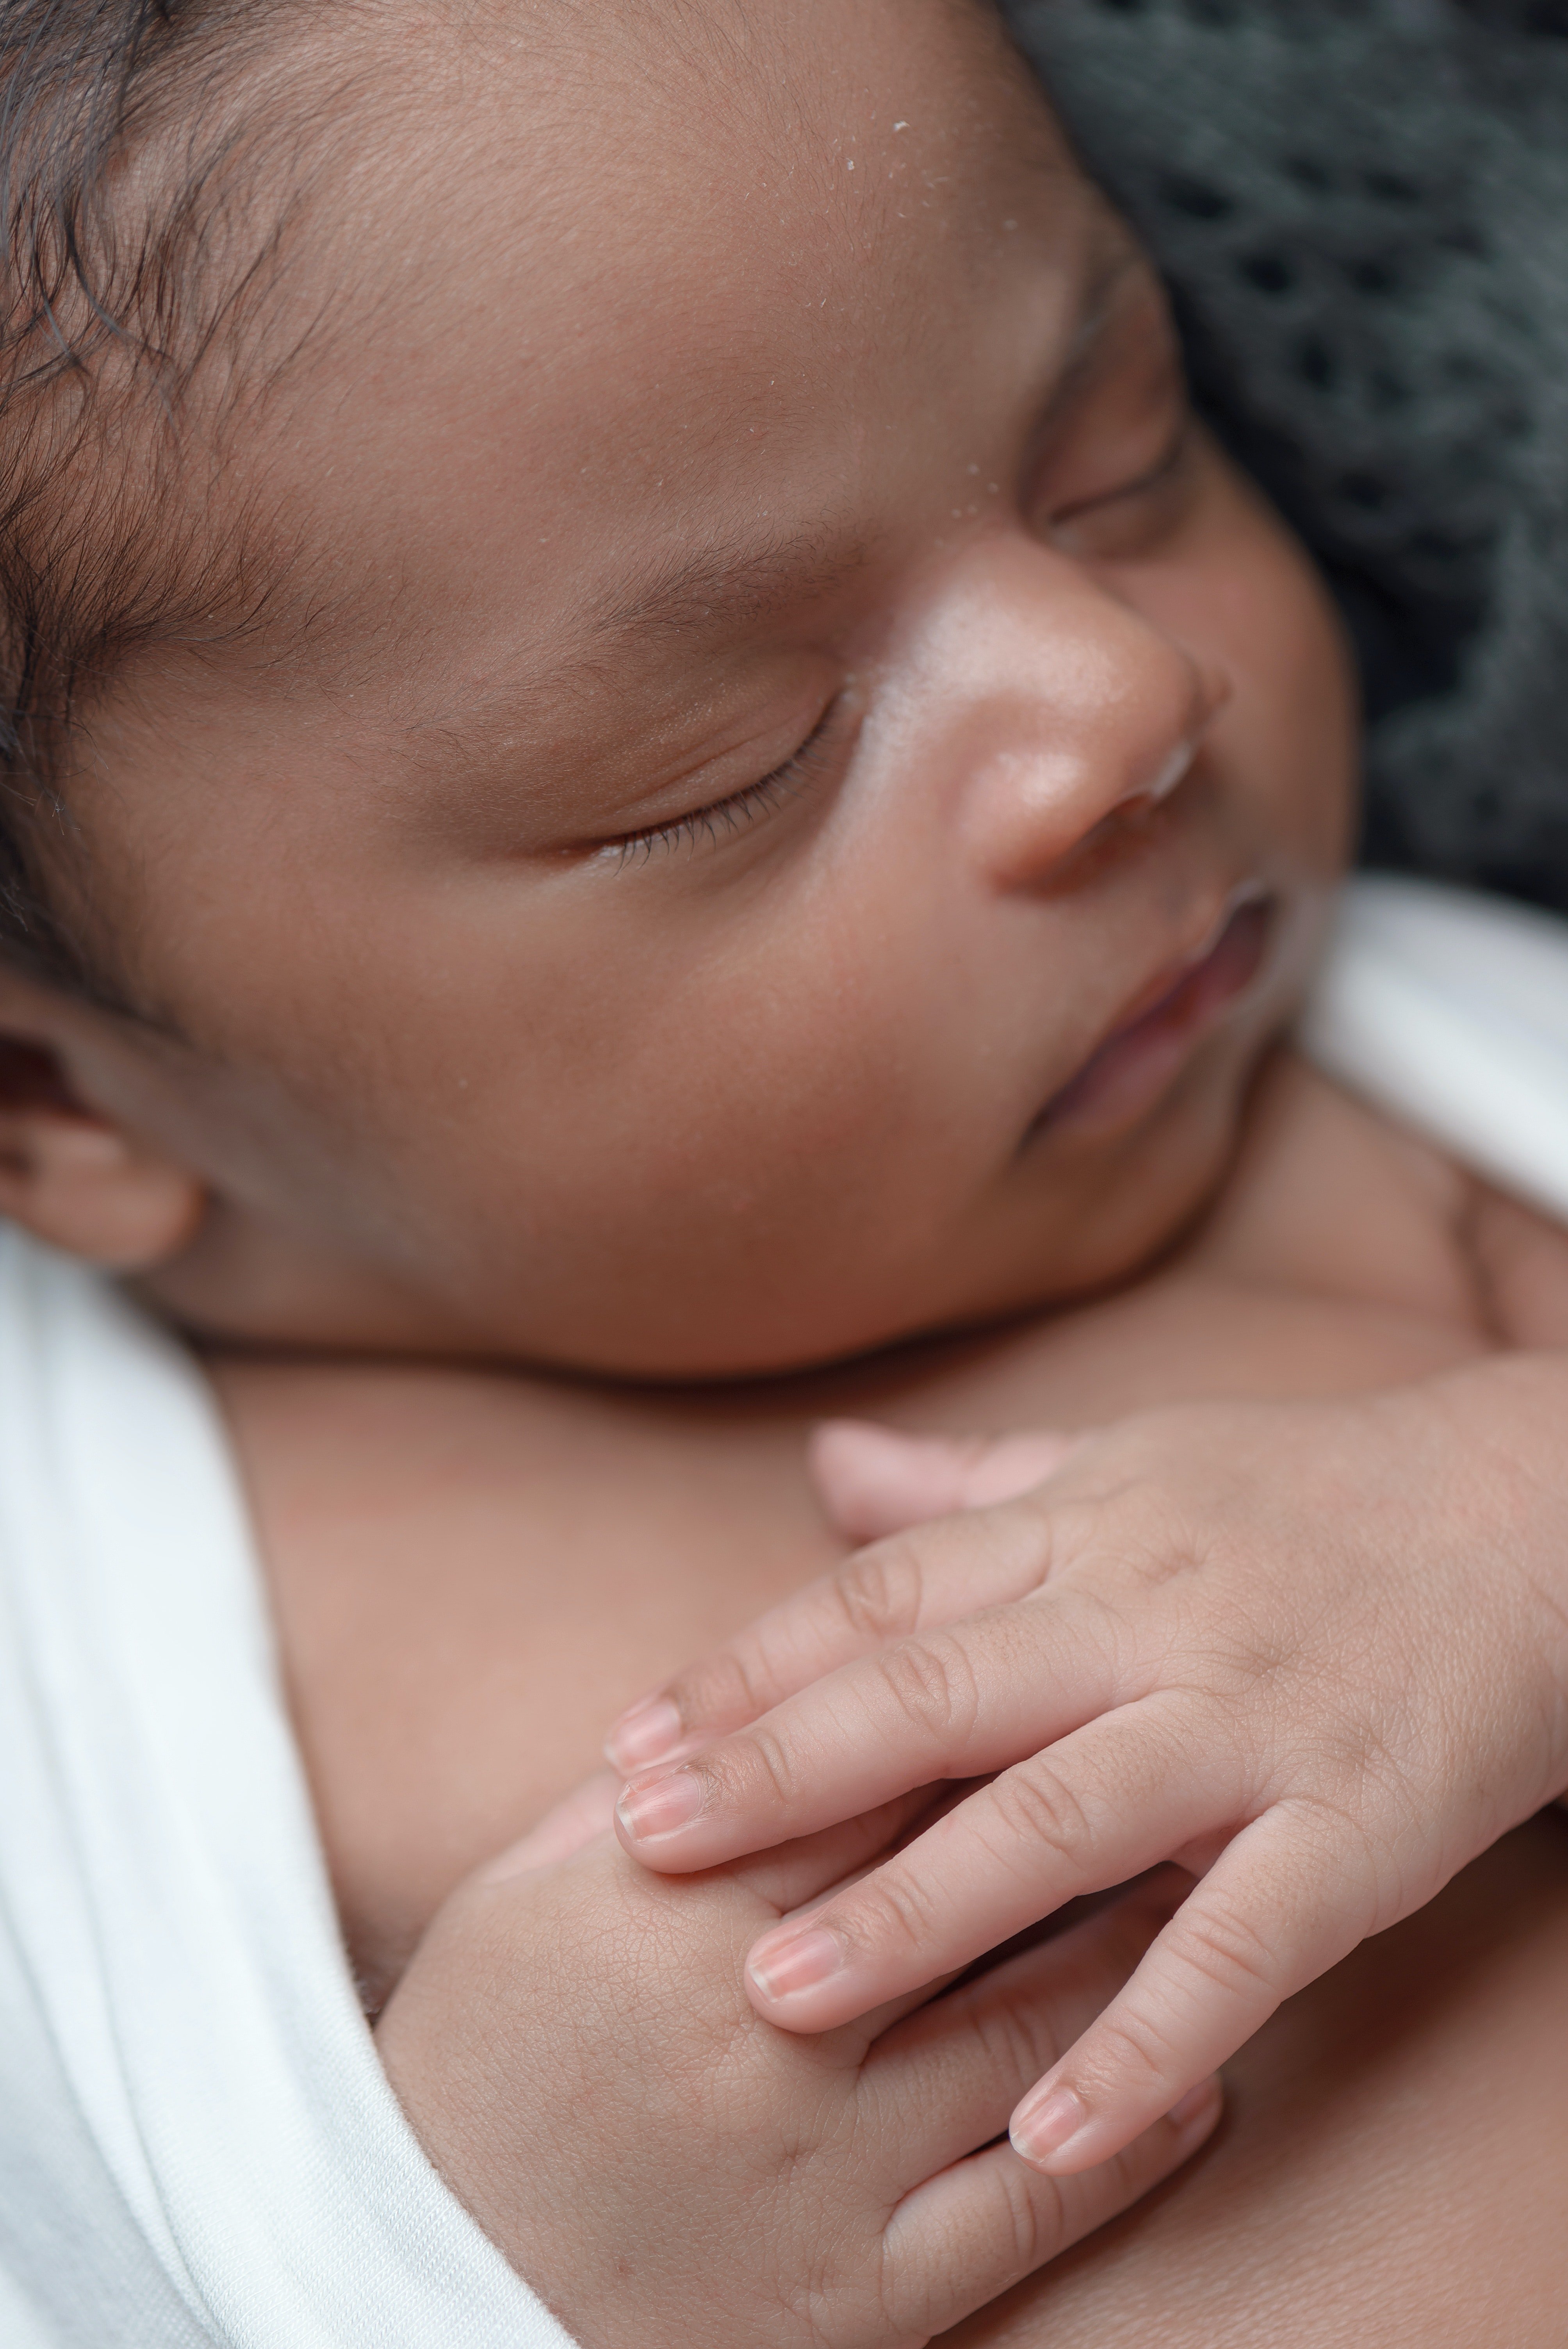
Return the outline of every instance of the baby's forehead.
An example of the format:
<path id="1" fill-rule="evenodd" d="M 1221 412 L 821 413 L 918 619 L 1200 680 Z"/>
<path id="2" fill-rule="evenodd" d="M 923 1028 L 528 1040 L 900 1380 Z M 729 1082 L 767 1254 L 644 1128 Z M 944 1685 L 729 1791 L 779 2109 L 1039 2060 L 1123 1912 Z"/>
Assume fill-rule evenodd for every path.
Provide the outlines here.
<path id="1" fill-rule="evenodd" d="M 357 164 L 323 186 L 289 284 L 300 357 L 234 434 L 207 526 L 222 534 L 232 511 L 259 518 L 261 613 L 211 658 L 153 647 L 133 680 L 130 756 L 149 784 L 93 818 L 117 842 L 138 811 L 226 843 L 275 802 L 315 827 L 384 826 L 489 843 L 528 808 L 614 801 L 628 781 L 744 724 L 753 708 L 785 729 L 815 690 L 801 664 L 946 471 L 954 510 L 1006 476 L 975 435 L 1018 441 L 1067 357 L 1097 282 L 1126 264 L 1127 237 L 1066 161 L 1051 123 L 985 10 L 930 0 L 772 0 L 763 17 L 791 73 L 743 76 L 757 136 L 707 139 L 707 120 L 728 107 L 716 71 L 700 115 L 686 104 L 693 61 L 614 52 L 605 106 L 573 131 L 562 91 L 584 88 L 595 55 L 503 47 L 497 11 L 466 64 L 474 102 L 457 108 L 449 75 L 428 109 L 396 104 Z M 995 385 L 1016 386 L 1016 416 L 996 424 Z M 831 26 L 850 26 L 855 44 L 827 55 Z"/>
<path id="2" fill-rule="evenodd" d="M 1092 209 L 1040 99 L 987 8 L 961 0 L 786 0 L 757 11 L 719 0 L 673 11 L 620 0 L 603 11 L 541 9 L 542 42 L 506 41 L 493 10 L 453 120 L 399 108 L 378 166 L 359 188 L 348 295 L 358 330 L 329 335 L 290 401 L 274 479 L 319 546 L 336 530 L 335 576 L 323 609 L 346 610 L 356 560 L 371 540 L 493 530 L 501 512 L 463 512 L 463 474 L 481 440 L 511 452 L 505 522 L 534 547 L 564 609 L 657 591 L 663 571 L 692 571 L 686 596 L 703 602 L 701 549 L 719 573 L 742 507 L 753 557 L 806 535 L 829 543 L 851 483 L 823 475 L 797 512 L 776 506 L 773 481 L 850 401 L 883 409 L 878 429 L 896 429 L 892 376 L 955 326 L 955 297 L 1007 266 L 1012 244 L 1057 238 L 1066 274 L 1078 269 Z M 630 512 L 662 494 L 666 525 L 620 567 L 582 573 L 571 542 L 573 512 L 619 495 Z M 325 270 L 342 269 L 350 243 L 340 225 L 324 240 Z M 396 558 L 384 544 L 370 565 L 374 600 Z"/>
<path id="3" fill-rule="evenodd" d="M 687 301 L 723 301 L 750 265 L 791 273 L 796 298 L 830 304 L 835 273 L 846 262 L 880 269 L 952 240 L 985 243 L 1017 227 L 1016 216 L 985 209 L 992 196 L 1073 181 L 1077 171 L 1038 88 L 987 0 L 598 0 L 589 8 L 547 0 L 528 12 L 529 38 L 506 37 L 498 8 L 471 34 L 464 68 L 445 74 L 427 105 L 395 88 L 378 163 L 373 146 L 366 179 L 374 213 L 356 222 L 371 249 L 393 238 L 407 266 L 438 264 L 449 280 L 477 272 L 493 299 L 500 261 L 512 264 L 516 290 L 547 312 L 558 284 L 576 301 L 576 324 L 590 325 L 586 296 L 624 303 L 645 339 L 669 326 L 657 298 L 679 278 Z M 731 359 L 744 366 L 745 342 L 738 333 Z"/>
<path id="4" fill-rule="evenodd" d="M 210 527 L 229 527 L 223 503 L 259 520 L 266 600 L 218 674 L 249 680 L 269 705 L 325 688 L 409 771 L 470 743 L 479 767 L 596 753 L 634 707 L 646 734 L 704 695 L 722 695 L 758 637 L 875 560 L 888 502 L 873 476 L 901 447 L 934 450 L 971 489 L 975 389 L 1016 376 L 1018 337 L 1065 349 L 1098 252 L 1118 257 L 1125 240 L 1072 169 L 1032 81 L 979 0 L 773 0 L 761 11 L 718 0 L 672 10 L 641 0 L 566 5 L 475 14 L 460 54 L 432 72 L 428 104 L 411 102 L 407 67 L 366 87 L 359 158 L 317 179 L 272 330 L 275 349 L 298 348 L 266 398 L 241 409 Z"/>
<path id="5" fill-rule="evenodd" d="M 132 396 L 91 408 L 77 462 L 41 494 L 39 514 L 78 533 L 105 603 L 61 631 L 62 707 L 94 705 L 95 744 L 81 734 L 60 766 L 86 813 L 119 756 L 107 719 L 151 729 L 205 771 L 229 767 L 236 682 L 259 693 L 268 727 L 335 693 L 365 743 L 434 740 L 454 709 L 514 709 L 575 659 L 579 707 L 607 677 L 635 696 L 641 678 L 604 609 L 643 598 L 638 659 L 667 687 L 657 630 L 733 614 L 758 567 L 783 574 L 786 599 L 867 552 L 867 466 L 899 440 L 957 452 L 969 429 L 967 388 L 1010 356 L 975 332 L 969 298 L 1043 243 L 1078 262 L 1087 200 L 1045 107 L 986 0 L 451 0 L 423 12 L 394 0 L 315 6 L 265 0 L 252 12 L 171 16 L 171 56 L 136 85 L 118 175 L 103 173 L 110 244 L 149 256 L 127 335 L 110 344 Z M 193 821 L 213 799 L 193 784 Z"/>

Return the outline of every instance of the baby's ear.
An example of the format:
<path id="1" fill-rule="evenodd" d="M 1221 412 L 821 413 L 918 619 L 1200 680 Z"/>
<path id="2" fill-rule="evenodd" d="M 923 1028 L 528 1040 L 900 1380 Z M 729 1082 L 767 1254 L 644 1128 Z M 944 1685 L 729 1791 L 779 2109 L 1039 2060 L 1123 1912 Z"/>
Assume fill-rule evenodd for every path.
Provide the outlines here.
<path id="1" fill-rule="evenodd" d="M 147 1271 L 181 1251 L 193 1236 L 204 1206 L 203 1187 L 189 1172 L 138 1140 L 78 1098 L 61 1053 L 35 1036 L 9 1033 L 0 1025 L 0 1212 L 57 1247 L 115 1271 Z"/>

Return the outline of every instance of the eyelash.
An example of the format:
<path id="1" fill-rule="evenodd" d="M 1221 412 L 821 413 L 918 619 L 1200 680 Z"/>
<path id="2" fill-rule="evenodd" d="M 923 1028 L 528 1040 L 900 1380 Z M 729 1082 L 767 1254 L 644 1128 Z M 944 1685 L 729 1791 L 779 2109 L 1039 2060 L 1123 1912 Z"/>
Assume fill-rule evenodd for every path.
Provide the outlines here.
<path id="1" fill-rule="evenodd" d="M 670 854 L 685 843 L 694 854 L 703 840 L 716 846 L 722 837 L 741 830 L 797 795 L 819 776 L 823 765 L 822 749 L 841 704 L 835 698 L 810 734 L 791 756 L 769 774 L 742 790 L 678 818 L 603 843 L 600 854 L 614 860 L 616 871 L 648 863 L 655 854 Z"/>

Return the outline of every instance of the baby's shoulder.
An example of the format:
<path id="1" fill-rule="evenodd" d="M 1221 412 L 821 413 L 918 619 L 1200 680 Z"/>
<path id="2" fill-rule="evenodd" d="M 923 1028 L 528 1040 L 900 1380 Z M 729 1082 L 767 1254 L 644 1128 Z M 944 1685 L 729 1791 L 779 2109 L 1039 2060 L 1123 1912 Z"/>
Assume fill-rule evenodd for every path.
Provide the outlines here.
<path id="1" fill-rule="evenodd" d="M 1403 1309 L 1489 1336 L 1499 1334 L 1475 1241 L 1480 1185 L 1452 1159 L 1351 1095 L 1287 1050 L 1269 1062 L 1254 1088 L 1237 1158 L 1227 1184 L 1194 1242 L 1191 1263 L 1227 1278 Z"/>
<path id="2" fill-rule="evenodd" d="M 1357 1099 L 1287 1050 L 1271 1061 L 1255 1089 L 1233 1175 L 1193 1244 L 1193 1268 L 1229 1279 L 1397 1308 L 1448 1323 L 1491 1343 L 1512 1347 L 1568 1346 L 1568 1230 L 1469 1173 L 1444 1152 Z"/>

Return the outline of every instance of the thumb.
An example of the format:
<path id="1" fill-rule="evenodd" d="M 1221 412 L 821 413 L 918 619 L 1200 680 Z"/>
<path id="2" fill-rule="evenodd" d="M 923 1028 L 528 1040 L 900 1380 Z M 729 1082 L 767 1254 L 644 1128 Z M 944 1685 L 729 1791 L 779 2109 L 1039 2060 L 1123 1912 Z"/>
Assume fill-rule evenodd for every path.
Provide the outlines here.
<path id="1" fill-rule="evenodd" d="M 1010 1499 L 1039 1484 L 1055 1472 L 1085 1439 L 1080 1435 L 1038 1431 L 995 1439 L 912 1436 L 875 1423 L 843 1420 L 824 1423 L 814 1431 L 808 1446 L 808 1464 L 820 1502 L 835 1528 L 857 1543 L 873 1540 L 929 1519 Z"/>

